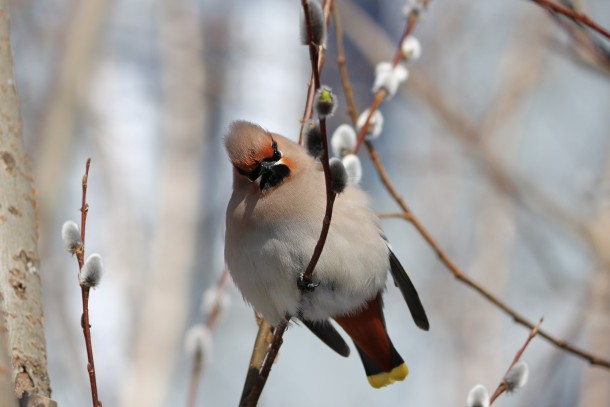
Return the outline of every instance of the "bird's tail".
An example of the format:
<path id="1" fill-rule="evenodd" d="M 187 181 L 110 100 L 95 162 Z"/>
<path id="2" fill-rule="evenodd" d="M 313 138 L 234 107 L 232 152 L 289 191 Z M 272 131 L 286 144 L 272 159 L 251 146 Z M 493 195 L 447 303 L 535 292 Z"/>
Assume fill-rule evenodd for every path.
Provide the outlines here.
<path id="1" fill-rule="evenodd" d="M 405 363 L 394 347 L 387 333 L 382 308 L 381 293 L 378 296 L 366 303 L 365 307 L 355 314 L 343 316 L 334 318 L 337 322 L 353 340 L 360 355 L 369 383 L 377 389 L 405 379 L 408 374 L 408 369 Z"/>

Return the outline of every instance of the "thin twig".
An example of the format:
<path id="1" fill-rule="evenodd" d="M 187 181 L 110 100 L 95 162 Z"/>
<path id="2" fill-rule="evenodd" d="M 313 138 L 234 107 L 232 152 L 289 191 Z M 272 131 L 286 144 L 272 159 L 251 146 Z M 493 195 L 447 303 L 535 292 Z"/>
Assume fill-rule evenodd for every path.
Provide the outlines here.
<path id="1" fill-rule="evenodd" d="M 305 271 L 300 278 L 299 286 L 303 291 L 316 289 L 313 283 L 313 272 L 323 250 L 331 223 L 333 207 L 336 195 L 331 187 L 331 178 L 329 162 L 329 153 L 326 124 L 326 118 L 322 117 L 320 121 L 320 128 L 323 147 L 323 153 L 320 159 L 322 164 L 325 178 L 326 204 L 325 214 L 323 219 L 321 232 L 309 263 Z M 250 392 L 246 392 L 249 381 L 247 377 L 242 394 L 242 400 L 246 400 L 240 405 L 249 406 L 255 406 L 264 388 L 272 365 L 281 347 L 283 335 L 292 316 L 287 314 L 275 328 L 273 340 L 257 379 Z M 308 0 L 301 0 L 309 41 L 309 50 L 314 90 L 314 94 L 320 87 L 320 81 L 319 48 L 313 41 L 313 36 L 310 18 Z M 328 23 L 329 9 L 325 8 L 326 25 Z M 332 7 L 331 0 L 327 0 L 326 7 Z M 256 350 L 256 343 L 253 355 Z"/>
<path id="2" fill-rule="evenodd" d="M 290 315 L 286 315 L 284 319 L 281 320 L 275 328 L 272 342 L 259 374 L 258 380 L 241 406 L 248 407 L 256 406 L 269 375 L 272 366 L 282 344 L 284 333 L 291 317 Z"/>
<path id="3" fill-rule="evenodd" d="M 584 24 L 610 40 L 610 32 L 606 29 L 594 21 L 587 15 L 548 0 L 531 0 L 533 3 L 537 4 L 551 13 L 564 15 L 574 21 Z"/>
<path id="4" fill-rule="evenodd" d="M 337 6 L 333 4 L 333 20 L 335 27 L 337 47 L 337 62 L 339 67 L 346 101 L 347 111 L 354 125 L 357 121 L 358 115 L 353 95 L 352 87 L 349 80 L 345 56 L 344 45 L 343 27 Z"/>
<path id="5" fill-rule="evenodd" d="M 308 88 L 305 107 L 299 133 L 299 144 L 303 145 L 304 142 L 303 135 L 304 128 L 306 121 L 313 117 L 313 102 L 316 88 L 314 78 L 314 73 L 312 70 L 312 74 Z M 328 32 L 330 17 L 330 11 L 333 6 L 334 0 L 325 0 L 324 9 L 324 16 L 327 33 Z M 325 60 L 325 47 L 321 46 L 318 50 L 317 67 L 318 65 L 317 72 L 321 73 Z M 310 37 L 310 45 L 311 43 L 311 35 Z M 307 19 L 310 16 L 306 15 Z"/>
<path id="6" fill-rule="evenodd" d="M 364 143 L 367 148 L 370 157 L 385 188 L 402 210 L 402 214 L 384 214 L 384 217 L 403 218 L 412 224 L 436 254 L 444 265 L 456 278 L 476 291 L 501 310 L 512 317 L 515 322 L 532 329 L 536 326 L 499 299 L 464 273 L 439 246 L 428 231 L 410 209 L 404 200 L 398 193 L 389 179 L 386 171 L 372 143 L 366 140 Z M 555 346 L 580 358 L 587 360 L 590 364 L 610 369 L 610 361 L 602 358 L 587 351 L 574 347 L 563 339 L 555 337 L 543 330 L 539 330 L 539 335 Z M 341 70 L 343 84 L 349 84 L 349 79 L 346 74 L 347 70 Z M 345 58 L 342 48 L 338 48 L 339 59 Z M 353 100 L 347 99 L 348 105 L 353 105 Z"/>
<path id="7" fill-rule="evenodd" d="M 324 171 L 326 192 L 326 205 L 325 214 L 323 219 L 323 223 L 319 238 L 315 247 L 313 255 L 302 277 L 303 283 L 309 285 L 313 284 L 313 272 L 323 250 L 329 230 L 331 222 L 334 203 L 336 196 L 335 192 L 331 188 L 331 179 L 329 163 L 329 158 L 326 125 L 326 119 L 324 118 L 320 120 L 320 127 L 322 135 L 322 141 L 324 150 L 321 159 Z"/>
<path id="8" fill-rule="evenodd" d="M 536 336 L 543 321 L 542 317 L 537 324 L 532 328 L 523 346 L 519 350 L 516 354 L 504 377 L 508 374 L 513 367 L 518 363 L 522 355 L 532 339 Z M 506 381 L 503 379 L 494 392 L 490 399 L 490 405 L 503 393 L 507 390 Z"/>
<path id="9" fill-rule="evenodd" d="M 228 285 L 229 270 L 226 267 L 216 284 L 217 296 L 211 310 L 206 319 L 205 324 L 206 328 L 211 332 L 215 329 L 221 311 L 224 292 Z M 196 403 L 197 395 L 200 381 L 203 373 L 204 357 L 202 349 L 198 348 L 195 353 L 189 388 L 189 392 L 187 402 L 187 406 L 194 407 Z"/>
<path id="10" fill-rule="evenodd" d="M 357 141 L 353 153 L 356 154 L 366 137 L 371 119 L 382 103 L 387 99 L 388 95 L 385 89 L 382 88 L 376 92 L 373 100 L 369 108 L 367 117 L 357 136 Z M 401 47 L 405 39 L 411 34 L 419 20 L 420 12 L 419 8 L 415 7 L 408 15 L 404 30 L 401 36 L 395 53 L 393 59 L 392 66 L 396 67 L 404 57 Z M 423 7 L 427 6 L 428 0 L 420 0 L 419 4 Z M 350 81 L 343 80 L 344 85 Z M 344 55 L 343 51 L 339 53 L 339 54 Z M 340 55 L 339 58 L 343 58 Z"/>
<path id="11" fill-rule="evenodd" d="M 412 224 L 436 254 L 440 260 L 453 275 L 460 281 L 464 283 L 476 291 L 497 307 L 512 317 L 515 322 L 528 328 L 533 329 L 535 324 L 530 321 L 502 301 L 462 271 L 440 247 L 433 237 L 409 208 L 403 198 L 399 196 L 389 179 L 385 170 L 373 145 L 369 141 L 365 141 L 365 145 L 384 186 L 396 202 L 404 212 L 403 218 Z M 539 330 L 539 335 L 557 347 L 584 359 L 588 361 L 591 365 L 596 365 L 610 369 L 610 361 L 604 359 L 589 352 L 575 347 L 564 340 L 565 339 L 558 338 L 543 330 Z"/>
<path id="12" fill-rule="evenodd" d="M 259 328 L 255 341 L 247 374 L 240 401 L 240 406 L 245 405 L 246 399 L 251 393 L 259 378 L 261 369 L 265 359 L 265 357 L 273 339 L 273 334 L 271 326 L 268 322 L 261 318 L 258 322 Z"/>
<path id="13" fill-rule="evenodd" d="M 82 303 L 83 309 L 81 324 L 83 331 L 87 353 L 88 364 L 87 369 L 90 381 L 93 407 L 101 407 L 102 403 L 99 401 L 98 396 L 94 360 L 91 339 L 88 304 L 89 300 L 90 287 L 81 284 Z M 79 272 L 84 267 L 85 236 L 86 221 L 89 207 L 86 201 L 86 197 L 88 182 L 88 176 L 91 159 L 87 159 L 86 168 L 82 181 L 82 193 L 81 220 L 81 247 L 75 252 L 79 267 Z"/>

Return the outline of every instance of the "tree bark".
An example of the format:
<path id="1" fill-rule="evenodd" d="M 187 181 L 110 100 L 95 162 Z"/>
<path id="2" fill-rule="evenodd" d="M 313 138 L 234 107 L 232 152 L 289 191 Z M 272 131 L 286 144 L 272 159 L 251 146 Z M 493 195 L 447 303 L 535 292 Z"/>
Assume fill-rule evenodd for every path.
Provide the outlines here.
<path id="1" fill-rule="evenodd" d="M 0 0 L 0 323 L 0 327 L 5 333 L 11 364 L 8 369 L 15 393 L 18 398 L 50 397 L 50 387 L 46 363 L 46 350 L 39 270 L 39 263 L 37 243 L 38 237 L 36 209 L 36 194 L 33 188 L 29 162 L 22 145 L 22 123 L 19 110 L 19 101 L 15 86 L 12 57 L 9 36 L 9 15 L 6 0 Z"/>

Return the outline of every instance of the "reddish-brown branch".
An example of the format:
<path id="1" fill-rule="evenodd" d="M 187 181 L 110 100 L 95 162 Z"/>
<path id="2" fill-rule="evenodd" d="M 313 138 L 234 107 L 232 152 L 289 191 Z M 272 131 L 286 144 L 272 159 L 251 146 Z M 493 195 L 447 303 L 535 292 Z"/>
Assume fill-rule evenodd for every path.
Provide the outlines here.
<path id="1" fill-rule="evenodd" d="M 407 22 L 404 30 L 398 43 L 399 45 L 397 50 L 394 56 L 392 66 L 396 67 L 404 57 L 402 50 L 402 44 L 407 37 L 411 34 L 418 20 L 419 15 L 419 11 L 413 11 L 409 13 L 407 18 Z"/>
<path id="2" fill-rule="evenodd" d="M 312 285 L 313 281 L 313 272 L 321 254 L 328 234 L 332 217 L 332 211 L 336 194 L 331 190 L 331 178 L 329 162 L 329 152 L 326 125 L 326 120 L 324 117 L 320 119 L 320 128 L 322 137 L 323 151 L 322 155 L 320 159 L 324 170 L 326 194 L 326 207 L 321 232 L 312 257 L 302 277 L 302 282 L 308 285 Z M 308 0 L 301 0 L 305 18 L 305 22 L 309 39 L 309 48 L 310 60 L 314 82 L 314 92 L 320 88 L 320 76 L 318 60 L 318 47 L 313 41 L 313 35 L 310 18 Z M 325 10 L 326 16 L 326 23 L 328 23 L 329 10 Z M 330 1 L 326 4 L 329 8 Z"/>
<path id="3" fill-rule="evenodd" d="M 534 328 L 535 324 L 530 321 L 499 299 L 485 288 L 472 279 L 462 271 L 440 247 L 428 231 L 419 220 L 411 211 L 402 197 L 397 192 L 390 181 L 386 172 L 372 143 L 366 141 L 365 145 L 382 182 L 392 197 L 405 213 L 401 216 L 412 224 L 436 254 L 440 260 L 451 273 L 459 280 L 476 291 L 501 310 L 512 317 L 515 322 L 530 329 Z M 591 364 L 603 367 L 610 369 L 610 361 L 606 360 L 591 353 L 580 349 L 573 346 L 562 339 L 558 338 L 543 330 L 539 330 L 539 335 L 557 347 L 586 360 Z"/>
<path id="4" fill-rule="evenodd" d="M 323 152 L 321 159 L 324 171 L 326 192 L 326 206 L 322 229 L 311 259 L 302 277 L 304 283 L 309 284 L 313 284 L 313 272 L 323 250 L 331 223 L 334 203 L 336 195 L 331 188 L 331 177 L 329 163 L 329 152 L 326 127 L 326 119 L 324 118 L 320 120 L 320 129 L 322 134 Z"/>
<path id="5" fill-rule="evenodd" d="M 320 86 L 316 87 L 314 77 L 316 70 L 312 70 L 312 74 L 307 93 L 306 102 L 299 133 L 299 144 L 303 146 L 303 132 L 306 121 L 313 117 L 313 102 L 315 94 L 315 90 Z M 334 0 L 326 0 L 324 6 L 324 14 L 326 30 L 328 32 L 330 17 L 330 11 L 333 6 Z M 324 46 L 318 47 L 316 46 L 318 54 L 317 61 L 317 72 L 320 73 L 323 67 L 325 59 L 325 50 Z M 309 41 L 311 48 L 312 40 L 311 31 L 308 31 Z M 310 14 L 305 14 L 306 24 Z M 308 10 L 308 4 L 307 6 L 307 12 Z M 304 12 L 306 11 L 304 7 Z"/>
<path id="6" fill-rule="evenodd" d="M 387 98 L 388 94 L 384 89 L 380 89 L 375 94 L 375 96 L 369 108 L 368 115 L 364 124 L 358 133 L 357 140 L 353 153 L 356 155 L 365 138 L 369 127 L 370 121 L 373 115 Z M 397 49 L 394 55 L 392 63 L 394 67 L 403 59 L 402 44 L 406 38 L 408 36 L 412 33 L 419 19 L 420 12 L 419 9 L 414 9 L 408 15 L 404 30 L 398 43 Z M 345 69 L 341 71 L 344 86 L 349 82 L 347 79 L 347 72 Z M 342 45 L 340 50 L 338 50 L 338 58 L 344 60 L 344 53 Z M 429 0 L 421 0 L 420 3 L 422 7 L 426 6 Z M 350 103 L 348 98 L 348 109 L 353 109 L 353 98 Z M 356 120 L 352 119 L 355 125 Z M 334 17 L 337 21 L 338 16 Z"/>
<path id="7" fill-rule="evenodd" d="M 345 56 L 343 33 L 343 28 L 337 6 L 333 4 L 333 19 L 335 27 L 337 46 L 337 62 L 339 67 L 346 101 L 347 111 L 354 125 L 357 121 L 358 115 L 353 95 L 352 87 L 349 80 Z"/>
<path id="8" fill-rule="evenodd" d="M 275 328 L 272 342 L 262 367 L 259 374 L 258 380 L 252 389 L 250 393 L 243 403 L 240 404 L 240 407 L 249 407 L 256 406 L 269 375 L 272 366 L 276 358 L 283 341 L 283 334 L 284 334 L 291 317 L 290 315 L 286 315 Z"/>
<path id="9" fill-rule="evenodd" d="M 354 148 L 353 154 L 357 154 L 358 150 L 365 139 L 370 123 L 371 118 L 386 98 L 388 94 L 384 89 L 380 89 L 380 90 L 376 92 L 374 99 L 371 105 L 370 105 L 368 114 L 363 126 L 360 130 L 357 137 L 357 142 Z"/>
<path id="10" fill-rule="evenodd" d="M 466 275 L 449 257 L 440 247 L 420 221 L 411 211 L 404 200 L 398 193 L 391 182 L 374 146 L 371 142 L 365 140 L 364 143 L 371 159 L 385 188 L 402 210 L 402 213 L 388 213 L 380 214 L 380 217 L 393 218 L 401 218 L 411 223 L 425 240 L 448 270 L 459 280 L 476 291 L 494 305 L 513 318 L 516 323 L 532 329 L 536 326 L 497 298 L 493 294 Z M 587 360 L 590 364 L 610 369 L 610 362 L 589 352 L 576 348 L 562 339 L 555 337 L 543 330 L 539 330 L 538 334 L 556 347 L 583 359 Z M 350 86 L 346 69 L 340 69 L 344 88 Z M 338 46 L 338 61 L 345 60 L 343 48 Z M 356 110 L 353 99 L 347 98 L 347 103 L 355 112 Z M 340 19 L 337 13 L 335 20 Z"/>
<path id="11" fill-rule="evenodd" d="M 313 282 L 313 272 L 323 250 L 331 223 L 333 206 L 336 195 L 331 189 L 331 178 L 329 162 L 329 153 L 326 124 L 326 118 L 320 118 L 320 128 L 323 147 L 323 152 L 320 159 L 322 164 L 325 178 L 326 204 L 325 214 L 323 219 L 321 232 L 309 263 L 302 276 L 299 287 L 305 290 L 315 289 Z M 272 365 L 282 343 L 283 335 L 292 316 L 288 314 L 275 328 L 273 340 L 255 383 L 250 392 L 244 398 L 243 406 L 255 406 L 265 385 Z M 314 94 L 320 87 L 320 70 L 321 70 L 319 49 L 317 45 L 313 43 L 313 39 L 308 0 L 301 0 L 309 39 L 309 50 L 314 90 Z M 325 7 L 325 21 L 328 27 L 329 11 L 333 0 L 328 0 Z M 248 380 L 246 380 L 243 392 L 247 392 Z M 311 83 L 309 92 L 311 93 Z"/>
<path id="12" fill-rule="evenodd" d="M 534 3 L 537 4 L 548 11 L 552 13 L 560 14 L 565 16 L 576 22 L 584 24 L 610 40 L 610 32 L 606 29 L 594 21 L 587 15 L 556 3 L 549 0 L 530 0 Z"/>
<path id="13" fill-rule="evenodd" d="M 522 355 L 532 339 L 536 336 L 543 321 L 542 317 L 537 324 L 532 328 L 523 346 L 519 350 L 516 354 L 504 377 L 508 374 L 513 367 L 518 363 Z M 490 399 L 490 405 L 503 393 L 507 390 L 506 381 L 503 379 L 494 392 Z"/>
<path id="14" fill-rule="evenodd" d="M 101 403 L 98 398 L 98 394 L 93 353 L 90 328 L 88 304 L 89 301 L 90 287 L 81 285 L 81 290 L 83 310 L 81 321 L 86 347 L 88 364 L 87 369 L 89 377 L 91 390 L 93 407 L 101 407 Z M 88 177 L 91 159 L 87 159 L 86 168 L 82 181 L 82 192 L 81 219 L 81 247 L 75 252 L 79 267 L 80 272 L 84 265 L 85 233 L 87 216 L 89 207 L 86 201 L 86 197 L 88 182 Z"/>

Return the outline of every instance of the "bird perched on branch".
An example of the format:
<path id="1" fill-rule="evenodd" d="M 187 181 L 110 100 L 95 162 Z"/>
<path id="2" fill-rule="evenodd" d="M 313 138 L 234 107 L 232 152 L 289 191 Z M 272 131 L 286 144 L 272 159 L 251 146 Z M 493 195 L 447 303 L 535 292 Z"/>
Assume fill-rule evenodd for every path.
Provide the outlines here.
<path id="1" fill-rule="evenodd" d="M 271 133 L 252 123 L 239 121 L 231 124 L 225 138 L 227 153 L 234 168 L 233 191 L 226 213 L 225 259 L 235 283 L 247 301 L 274 327 L 287 315 L 299 319 L 315 334 L 339 354 L 349 356 L 349 347 L 330 323 L 333 318 L 352 339 L 360 355 L 370 384 L 378 388 L 405 378 L 408 373 L 406 365 L 394 347 L 387 333 L 382 307 L 382 296 L 389 271 L 405 299 L 416 325 L 425 330 L 429 329 L 428 319 L 413 284 L 391 249 L 378 224 L 378 219 L 369 206 L 367 195 L 355 186 L 349 185 L 336 198 L 328 237 L 313 276 L 316 289 L 302 290 L 296 282 L 310 261 L 320 234 L 326 206 L 325 179 L 321 163 L 309 155 L 303 147 L 277 134 Z"/>

